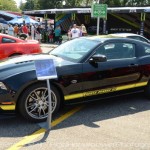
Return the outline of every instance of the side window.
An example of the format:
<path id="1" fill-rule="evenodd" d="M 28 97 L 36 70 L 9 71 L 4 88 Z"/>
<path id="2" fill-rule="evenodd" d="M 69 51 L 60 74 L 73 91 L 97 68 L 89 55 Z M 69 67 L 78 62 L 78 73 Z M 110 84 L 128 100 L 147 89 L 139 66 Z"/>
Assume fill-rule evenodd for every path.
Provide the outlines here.
<path id="1" fill-rule="evenodd" d="M 98 48 L 96 52 L 96 54 L 101 54 L 106 56 L 108 60 L 113 59 L 118 59 L 127 58 L 131 58 L 135 57 L 135 45 L 130 43 L 110 43 L 105 45 L 104 45 Z"/>
<path id="2" fill-rule="evenodd" d="M 2 43 L 15 43 L 16 41 L 12 39 L 8 38 L 2 38 Z"/>
<path id="3" fill-rule="evenodd" d="M 144 53 L 143 51 L 142 56 L 146 55 L 150 55 L 150 46 L 144 46 Z"/>

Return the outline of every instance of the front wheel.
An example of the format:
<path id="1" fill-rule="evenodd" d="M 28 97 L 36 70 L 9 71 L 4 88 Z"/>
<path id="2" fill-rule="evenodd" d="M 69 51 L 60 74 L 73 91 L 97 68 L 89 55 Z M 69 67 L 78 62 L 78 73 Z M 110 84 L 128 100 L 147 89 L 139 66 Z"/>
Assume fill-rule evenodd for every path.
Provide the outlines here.
<path id="1" fill-rule="evenodd" d="M 49 100 L 48 99 L 48 90 L 46 86 L 47 85 L 43 83 L 39 83 L 31 86 L 26 89 L 21 96 L 18 103 L 18 107 L 19 111 L 23 117 L 24 116 L 27 119 L 31 121 L 38 122 L 40 122 L 45 121 L 48 115 Z M 51 104 L 52 108 L 51 112 L 54 113 L 59 110 L 60 104 L 60 96 L 58 90 L 53 86 L 51 86 Z"/>

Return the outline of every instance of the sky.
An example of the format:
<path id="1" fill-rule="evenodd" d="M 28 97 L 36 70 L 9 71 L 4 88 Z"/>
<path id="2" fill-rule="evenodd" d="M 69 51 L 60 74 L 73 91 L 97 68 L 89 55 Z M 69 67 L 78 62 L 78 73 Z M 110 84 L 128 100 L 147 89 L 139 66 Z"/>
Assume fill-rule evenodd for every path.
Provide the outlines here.
<path id="1" fill-rule="evenodd" d="M 21 0 L 15 0 L 17 4 L 18 7 L 19 5 Z M 25 2 L 27 0 L 22 0 L 22 2 Z"/>

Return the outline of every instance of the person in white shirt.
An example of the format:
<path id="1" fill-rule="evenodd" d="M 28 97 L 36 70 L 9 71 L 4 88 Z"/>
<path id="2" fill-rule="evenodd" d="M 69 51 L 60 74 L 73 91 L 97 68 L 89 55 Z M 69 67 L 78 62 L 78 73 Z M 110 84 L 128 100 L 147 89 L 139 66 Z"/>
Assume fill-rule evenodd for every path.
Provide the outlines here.
<path id="1" fill-rule="evenodd" d="M 11 24 L 10 26 L 9 24 L 8 31 L 8 35 L 14 36 L 14 29 Z"/>
<path id="2" fill-rule="evenodd" d="M 71 35 L 72 39 L 80 37 L 80 31 L 77 27 L 76 24 L 74 24 L 72 29 L 71 30 Z"/>

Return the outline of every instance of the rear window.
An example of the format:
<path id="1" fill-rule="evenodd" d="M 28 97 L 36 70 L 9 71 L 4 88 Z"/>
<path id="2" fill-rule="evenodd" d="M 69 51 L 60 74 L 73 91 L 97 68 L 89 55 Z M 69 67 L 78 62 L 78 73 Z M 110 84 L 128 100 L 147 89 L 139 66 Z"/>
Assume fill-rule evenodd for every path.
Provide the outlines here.
<path id="1" fill-rule="evenodd" d="M 140 41 L 148 43 L 148 41 L 146 39 L 139 36 L 129 36 L 129 38 L 135 39 Z"/>

